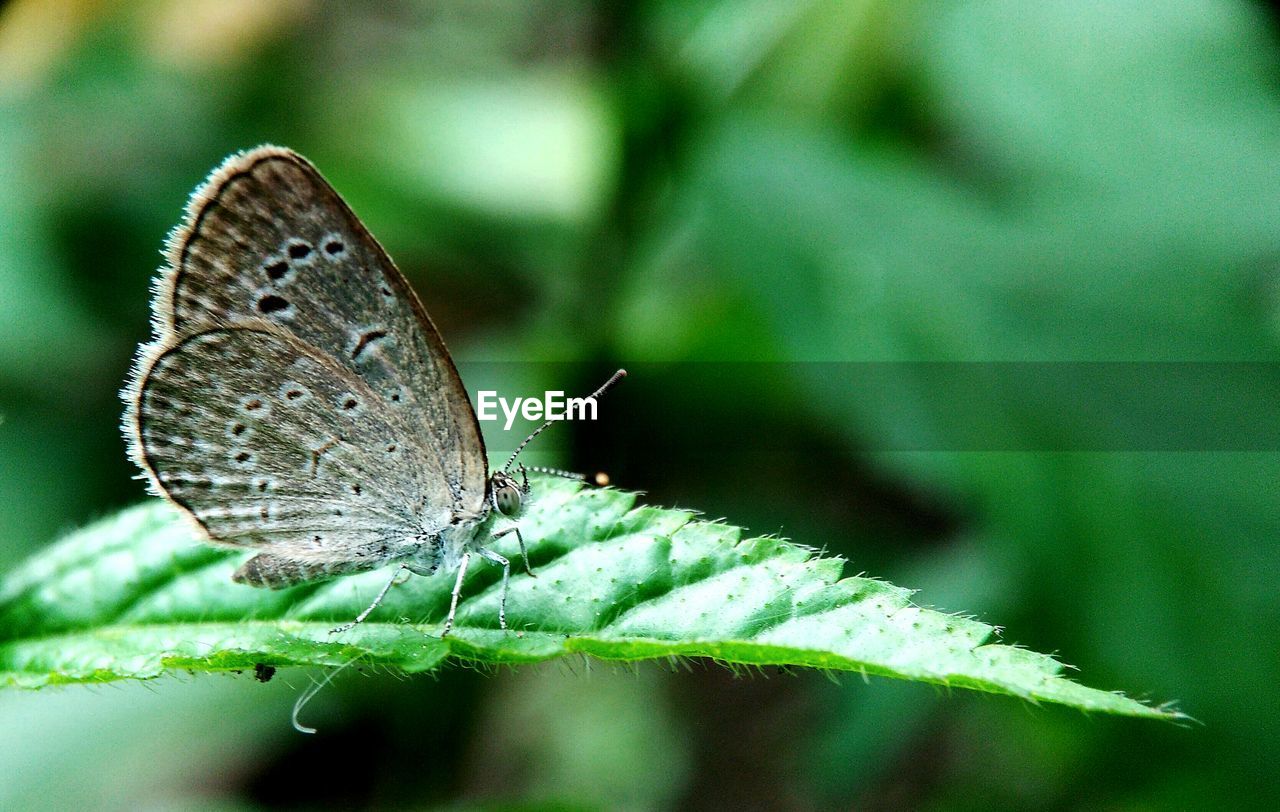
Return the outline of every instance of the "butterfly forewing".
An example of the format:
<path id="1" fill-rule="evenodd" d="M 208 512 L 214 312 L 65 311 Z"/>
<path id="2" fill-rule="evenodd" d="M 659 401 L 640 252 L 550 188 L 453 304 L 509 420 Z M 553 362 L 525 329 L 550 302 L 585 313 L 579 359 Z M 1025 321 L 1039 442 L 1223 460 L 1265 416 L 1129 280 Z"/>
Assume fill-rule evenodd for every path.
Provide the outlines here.
<path id="1" fill-rule="evenodd" d="M 433 503 L 466 514 L 482 509 L 487 473 L 483 441 L 470 401 L 440 336 L 403 276 L 334 190 L 307 161 L 289 150 L 266 146 L 229 159 L 193 196 L 185 223 L 174 233 L 169 249 L 170 268 L 156 299 L 156 317 L 160 335 L 187 335 L 204 328 L 259 320 L 269 322 L 315 348 L 316 354 L 356 375 L 378 399 L 383 419 L 404 433 L 404 441 L 420 450 L 425 475 L 445 491 L 444 501 Z"/>
<path id="2" fill-rule="evenodd" d="M 249 323 L 194 332 L 158 354 L 144 373 L 136 407 L 140 461 L 162 490 L 196 519 L 215 541 L 260 547 L 274 555 L 295 560 L 367 562 L 376 567 L 435 534 L 450 521 L 449 493 L 440 477 L 428 476 L 424 450 L 404 435 L 405 426 L 361 378 L 268 323 Z"/>

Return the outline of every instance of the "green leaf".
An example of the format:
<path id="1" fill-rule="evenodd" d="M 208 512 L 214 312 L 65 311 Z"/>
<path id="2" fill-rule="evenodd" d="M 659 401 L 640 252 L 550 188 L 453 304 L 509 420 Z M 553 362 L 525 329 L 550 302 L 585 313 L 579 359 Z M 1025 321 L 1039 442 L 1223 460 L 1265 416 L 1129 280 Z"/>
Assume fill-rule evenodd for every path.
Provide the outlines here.
<path id="1" fill-rule="evenodd" d="M 449 657 L 489 664 L 535 662 L 574 653 L 625 661 L 664 657 L 707 657 L 732 665 L 792 665 L 873 674 L 1006 694 L 1096 711 L 1174 720 L 1182 714 L 1065 680 L 1061 664 L 1048 656 L 991 641 L 996 630 L 988 624 L 912 605 L 910 591 L 866 577 L 840 578 L 844 562 L 777 538 L 742 538 L 740 528 L 695 519 L 690 512 L 635 506 L 635 493 L 586 488 L 565 479 L 538 478 L 522 524 L 537 578 L 513 574 L 508 602 L 510 632 L 498 629 L 499 570 L 491 565 L 474 566 L 468 576 L 454 629 L 446 640 L 439 637 L 455 574 L 411 578 L 395 588 L 367 623 L 337 636 L 329 631 L 363 609 L 389 573 L 380 571 L 274 592 L 236 584 L 228 579 L 245 554 L 197 543 L 187 525 L 164 503 L 136 507 L 74 534 L 10 575 L 0 586 L 0 685 L 27 687 L 156 677 L 170 669 L 221 671 L 270 666 L 337 665 L 355 659 L 412 673 L 438 668 Z M 516 554 L 507 536 L 496 548 L 514 558 Z"/>

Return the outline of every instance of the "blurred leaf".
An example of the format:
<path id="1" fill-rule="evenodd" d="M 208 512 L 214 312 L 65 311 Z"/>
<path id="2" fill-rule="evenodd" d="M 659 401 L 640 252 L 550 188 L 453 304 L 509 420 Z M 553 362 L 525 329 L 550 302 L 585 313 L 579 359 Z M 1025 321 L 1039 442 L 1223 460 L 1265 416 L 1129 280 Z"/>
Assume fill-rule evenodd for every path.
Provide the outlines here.
<path id="1" fill-rule="evenodd" d="M 357 139 L 342 138 L 337 146 L 353 163 L 368 162 L 371 169 L 382 172 L 390 184 L 410 196 L 435 198 L 467 212 L 507 220 L 574 224 L 596 218 L 607 194 L 616 159 L 614 124 L 606 99 L 589 80 L 573 73 L 525 76 L 507 75 L 500 80 L 463 82 L 446 75 L 424 83 L 422 76 L 386 80 L 364 95 L 371 108 L 361 116 L 366 122 Z M 350 116 L 350 111 L 339 107 L 331 112 L 336 117 Z"/>
<path id="2" fill-rule="evenodd" d="M 58 269 L 59 258 L 49 246 L 50 219 L 40 205 L 47 178 L 40 167 L 33 144 L 31 115 L 22 105 L 4 103 L 0 108 L 0 287 L 5 293 L 0 299 L 0 367 L 7 380 L 34 387 L 48 384 L 50 370 L 65 370 L 70 378 L 83 373 L 94 347 L 103 340 L 103 330 L 89 318 L 73 286 Z"/>
<path id="3" fill-rule="evenodd" d="M 449 657 L 495 664 L 534 662 L 576 652 L 618 661 L 693 655 L 742 665 L 792 665 L 855 671 L 1061 703 L 1089 710 L 1173 720 L 1181 714 L 1064 680 L 1059 663 L 1045 655 L 991 642 L 993 626 L 910 605 L 910 591 L 868 578 L 839 579 L 843 563 L 779 539 L 742 539 L 737 527 L 695 520 L 689 512 L 634 506 L 635 493 L 585 489 L 567 480 L 539 478 L 528 514 L 521 521 L 539 577 L 517 576 L 511 587 L 512 631 L 496 630 L 499 586 L 497 569 L 477 566 L 470 574 L 454 631 L 448 639 L 437 637 L 454 576 L 448 572 L 412 580 L 392 592 L 377 617 L 338 638 L 329 629 L 360 612 L 383 572 L 272 593 L 226 582 L 242 554 L 191 543 L 189 531 L 166 506 L 144 505 L 74 535 L 9 577 L 0 591 L 0 683 L 22 687 L 153 677 L 173 668 L 215 671 L 273 665 L 338 664 L 357 658 L 414 673 L 433 669 Z M 431 607 L 416 623 L 399 619 L 402 615 L 425 607 Z"/>
<path id="4" fill-rule="evenodd" d="M 264 686 L 248 675 L 191 681 L 167 680 L 162 692 L 151 683 L 116 685 L 109 690 L 55 690 L 36 693 L 9 691 L 0 696 L 0 775 L 0 810 L 125 809 L 257 809 L 236 804 L 225 779 L 252 773 L 293 735 L 287 723 L 288 703 L 297 690 L 281 679 Z M 65 778 L 74 769 L 75 781 Z"/>
<path id="5" fill-rule="evenodd" d="M 851 143 L 840 122 L 799 124 L 758 110 L 728 117 L 706 142 L 690 192 L 703 215 L 704 266 L 745 289 L 788 357 L 824 361 L 1274 361 L 1275 220 L 1261 215 L 1280 204 L 1276 161 L 1280 115 L 1273 87 L 1275 55 L 1253 11 L 1240 4 L 1125 3 L 1109 5 L 1106 19 L 1081 17 L 1062 7 L 1027 17 L 1016 3 L 967 3 L 927 20 L 912 51 L 924 96 L 901 103 L 930 106 L 938 141 L 930 150 Z M 1007 583 L 1036 583 L 1023 611 L 1044 636 L 1128 680 L 1178 691 L 1216 722 L 1266 738 L 1265 722 L 1250 709 L 1264 698 L 1275 629 L 1252 620 L 1278 611 L 1270 560 L 1280 519 L 1274 492 L 1280 457 L 1269 444 L 1239 454 L 1202 446 L 1183 426 L 1278 425 L 1274 381 L 1245 368 L 1213 388 L 1188 388 L 1141 403 L 1110 403 L 1096 387 L 1049 380 L 1019 387 L 986 386 L 985 396 L 937 398 L 906 363 L 896 386 L 870 393 L 864 381 L 832 376 L 820 365 L 796 365 L 796 377 L 810 388 L 803 407 L 844 434 L 850 444 L 927 450 L 876 456 L 876 463 L 966 506 L 993 545 L 1005 546 Z M 966 432 L 1008 438 L 1026 453 L 958 452 Z M 1171 435 L 1178 453 L 1139 453 L 1128 437 Z M 1257 688 L 1245 702 L 1238 686 Z"/>
<path id="6" fill-rule="evenodd" d="M 689 77 L 705 102 L 715 105 L 740 96 L 755 104 L 766 103 L 799 115 L 842 112 L 847 105 L 856 106 L 877 89 L 886 57 L 886 32 L 909 5 L 883 0 L 800 0 L 790 3 L 775 3 L 768 0 L 719 0 L 700 4 L 660 3 L 655 23 L 655 35 L 664 41 L 663 56 Z"/>
<path id="7" fill-rule="evenodd" d="M 664 689 L 684 675 L 666 669 L 594 665 L 589 662 L 583 669 L 532 667 L 501 675 L 476 726 L 483 731 L 476 763 L 484 766 L 472 772 L 469 783 L 487 796 L 581 804 L 584 809 L 657 810 L 679 808 L 679 794 L 688 779 L 692 764 L 690 720 L 664 700 Z"/>

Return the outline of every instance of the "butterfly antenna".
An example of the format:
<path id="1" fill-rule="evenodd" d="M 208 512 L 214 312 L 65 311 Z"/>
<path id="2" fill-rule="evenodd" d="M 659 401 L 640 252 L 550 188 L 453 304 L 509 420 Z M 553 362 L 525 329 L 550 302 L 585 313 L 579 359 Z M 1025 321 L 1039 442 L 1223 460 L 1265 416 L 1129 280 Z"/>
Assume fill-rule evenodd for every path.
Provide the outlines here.
<path id="1" fill-rule="evenodd" d="M 522 466 L 522 470 L 532 472 L 536 472 L 578 481 L 587 481 L 587 477 L 582 474 L 555 468 L 540 466 Z"/>
<path id="2" fill-rule="evenodd" d="M 506 462 L 502 470 L 507 473 L 518 456 L 531 441 L 555 422 L 559 422 L 564 418 L 557 418 L 546 421 L 533 432 L 519 445 Z M 597 399 L 609 390 L 627 375 L 625 369 L 620 369 L 586 399 Z M 580 478 L 575 475 L 571 475 L 572 478 Z"/>

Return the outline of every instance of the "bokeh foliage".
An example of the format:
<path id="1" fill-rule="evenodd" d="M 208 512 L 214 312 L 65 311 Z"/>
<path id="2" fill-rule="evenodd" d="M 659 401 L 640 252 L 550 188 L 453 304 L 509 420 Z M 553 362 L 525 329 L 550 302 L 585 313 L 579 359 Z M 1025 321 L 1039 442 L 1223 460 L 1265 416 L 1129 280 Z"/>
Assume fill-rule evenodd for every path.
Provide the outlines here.
<path id="1" fill-rule="evenodd" d="M 381 676 L 345 681 L 314 705 L 338 732 L 301 742 L 283 734 L 289 692 L 244 681 L 1 700 L 0 785 L 0 803 L 416 802 L 497 799 L 653 807 L 745 801 L 781 809 L 844 804 L 931 807 L 1276 806 L 1280 796 L 1273 676 L 1279 633 L 1275 449 L 1137 451 L 1106 443 L 1162 421 L 1162 408 L 1132 412 L 1073 385 L 1004 387 L 958 401 L 926 396 L 906 364 L 899 386 L 869 396 L 833 362 L 1275 362 L 1280 314 L 1280 107 L 1274 13 L 1240 0 L 1025 4 L 1011 0 L 571 3 L 528 2 L 335 4 L 301 0 L 107 3 L 14 0 L 0 12 L 0 563 L 9 566 L 63 530 L 142 497 L 118 441 L 116 388 L 146 327 L 147 282 L 187 193 L 226 153 L 269 140 L 297 148 L 327 173 L 415 283 L 474 387 L 588 389 L 613 365 L 649 362 L 603 405 L 601 422 L 548 438 L 541 461 L 609 470 L 619 483 L 765 531 L 828 540 L 859 569 L 923 589 L 921 600 L 1005 621 L 1007 637 L 1080 665 L 1092 684 L 1149 689 L 1205 722 L 1198 730 L 1097 720 L 901 685 L 806 676 L 738 679 L 713 667 L 680 674 L 551 668 L 398 683 Z M 1241 380 L 1166 406 L 1276 423 L 1276 381 L 1241 369 Z M 1000 427 L 1020 450 L 957 449 L 950 431 Z M 519 372 L 495 382 L 494 360 L 576 362 L 572 367 L 508 364 Z M 338 764 L 323 792 L 304 778 Z M 198 738 L 200 770 L 181 744 Z M 692 374 L 712 386 L 672 386 Z"/>

